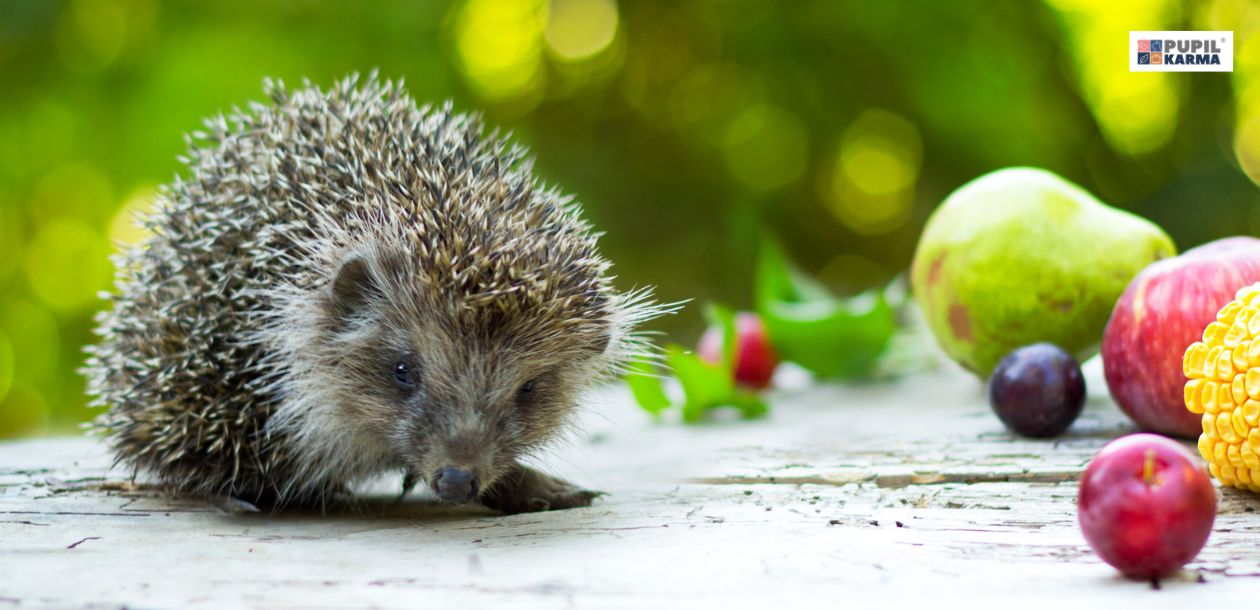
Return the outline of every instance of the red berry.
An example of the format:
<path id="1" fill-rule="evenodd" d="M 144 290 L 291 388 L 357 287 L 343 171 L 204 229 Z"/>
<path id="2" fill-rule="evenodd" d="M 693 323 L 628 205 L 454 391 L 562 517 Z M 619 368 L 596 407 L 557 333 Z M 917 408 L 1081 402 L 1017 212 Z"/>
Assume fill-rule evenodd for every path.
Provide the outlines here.
<path id="1" fill-rule="evenodd" d="M 1111 442 L 1096 455 L 1082 475 L 1078 500 L 1078 517 L 1085 539 L 1102 559 L 1130 578 L 1153 579 L 1168 575 L 1192 560 L 1204 546 L 1211 531 L 1216 511 L 1216 494 L 1208 474 L 1194 455 L 1175 440 L 1152 434 L 1133 434 Z"/>
<path id="2" fill-rule="evenodd" d="M 736 315 L 735 324 L 736 337 L 734 342 L 736 353 L 735 358 L 734 379 L 737 384 L 756 389 L 763 389 L 769 386 L 778 361 L 771 345 L 763 322 L 755 313 L 741 312 Z M 698 356 L 707 362 L 715 364 L 721 361 L 722 353 L 722 329 L 716 326 L 708 328 L 701 338 L 698 348 Z"/>

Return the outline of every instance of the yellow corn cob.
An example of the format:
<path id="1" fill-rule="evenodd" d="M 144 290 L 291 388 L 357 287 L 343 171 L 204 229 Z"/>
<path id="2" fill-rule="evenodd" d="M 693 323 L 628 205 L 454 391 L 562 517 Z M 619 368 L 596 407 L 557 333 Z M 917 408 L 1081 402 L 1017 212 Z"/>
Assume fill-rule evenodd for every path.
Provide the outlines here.
<path id="1" fill-rule="evenodd" d="M 1186 408 L 1202 417 L 1203 431 L 1198 442 L 1199 452 L 1208 463 L 1210 472 L 1224 484 L 1260 493 L 1260 339 L 1260 283 L 1239 290 L 1235 299 L 1220 309 L 1216 320 L 1205 328 L 1202 341 L 1194 343 L 1185 351 L 1182 368 L 1187 379 L 1184 395 Z"/>

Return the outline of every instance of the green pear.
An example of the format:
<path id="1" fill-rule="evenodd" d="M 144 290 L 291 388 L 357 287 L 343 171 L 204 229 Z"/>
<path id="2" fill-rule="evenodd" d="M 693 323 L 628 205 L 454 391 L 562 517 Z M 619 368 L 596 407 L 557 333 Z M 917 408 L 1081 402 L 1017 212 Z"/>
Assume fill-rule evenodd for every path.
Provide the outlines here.
<path id="1" fill-rule="evenodd" d="M 1083 360 L 1095 352 L 1112 309 L 1131 279 L 1150 263 L 1176 254 L 1172 239 L 1156 225 L 1128 212 L 1105 205 L 1084 189 L 1053 173 L 1035 168 L 1007 168 L 984 175 L 955 190 L 930 216 L 917 247 L 911 269 L 913 291 L 941 348 L 964 368 L 986 378 L 1002 357 L 1017 347 L 1043 341 L 1054 343 Z"/>

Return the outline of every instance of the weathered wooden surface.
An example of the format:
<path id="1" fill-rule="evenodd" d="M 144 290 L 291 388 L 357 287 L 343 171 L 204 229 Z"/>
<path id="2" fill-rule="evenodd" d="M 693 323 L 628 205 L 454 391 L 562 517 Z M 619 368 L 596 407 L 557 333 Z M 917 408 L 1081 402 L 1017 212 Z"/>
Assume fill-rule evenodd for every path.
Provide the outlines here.
<path id="1" fill-rule="evenodd" d="M 971 606 L 1110 606 L 1129 601 L 1191 608 L 1220 599 L 1236 605 L 1260 598 L 1260 498 L 1224 490 L 1215 532 L 1198 560 L 1159 590 L 1122 579 L 1091 554 L 1075 524 L 1075 478 L 1099 446 L 1131 428 L 1104 395 L 1095 370 L 1088 409 L 1068 435 L 1053 441 L 1025 441 L 1008 436 L 989 412 L 977 381 L 952 372 L 922 375 L 893 386 L 826 387 L 777 393 L 771 418 L 756 422 L 728 422 L 696 427 L 652 423 L 615 392 L 591 408 L 580 434 L 543 463 L 574 480 L 612 493 L 589 509 L 504 517 L 477 510 L 442 507 L 422 495 L 399 506 L 382 497 L 354 511 L 331 514 L 229 515 L 199 502 L 128 485 L 125 473 L 107 471 L 108 458 L 97 443 L 77 438 L 0 444 L 0 607 L 484 607 L 781 607 L 790 603 L 851 607 L 961 603 Z"/>

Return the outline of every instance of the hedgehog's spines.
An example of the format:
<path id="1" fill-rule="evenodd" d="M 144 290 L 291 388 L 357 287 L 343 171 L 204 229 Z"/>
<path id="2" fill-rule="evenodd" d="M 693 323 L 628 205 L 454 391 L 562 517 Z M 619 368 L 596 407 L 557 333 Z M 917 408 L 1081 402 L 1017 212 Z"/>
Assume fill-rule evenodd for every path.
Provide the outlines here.
<path id="1" fill-rule="evenodd" d="M 480 115 L 456 115 L 450 103 L 418 108 L 399 82 L 381 81 L 374 70 L 362 81 L 353 73 L 324 91 L 308 83 L 291 90 L 279 79 L 264 79 L 263 90 L 271 104 L 253 103 L 207 119 L 203 129 L 187 134 L 186 173 L 158 190 L 156 209 L 145 222 L 150 234 L 142 245 L 117 258 L 116 290 L 110 309 L 97 317 L 101 342 L 88 351 L 87 375 L 93 404 L 112 407 L 98 419 L 97 428 L 108 433 L 118 459 L 183 492 L 322 502 L 343 485 L 389 465 L 389 455 L 367 451 L 351 436 L 331 437 L 311 421 L 333 400 L 338 382 L 320 377 L 303 362 L 328 348 L 312 343 L 322 295 L 340 259 L 351 250 L 393 260 L 383 278 L 398 310 L 408 316 L 446 315 L 471 329 L 507 321 L 540 342 L 586 341 L 612 334 L 595 372 L 615 373 L 628 358 L 653 357 L 650 345 L 633 327 L 676 306 L 652 304 L 649 290 L 616 293 L 596 244 L 599 236 L 581 216 L 573 198 L 535 180 L 527 151 L 496 130 L 485 132 Z"/>

